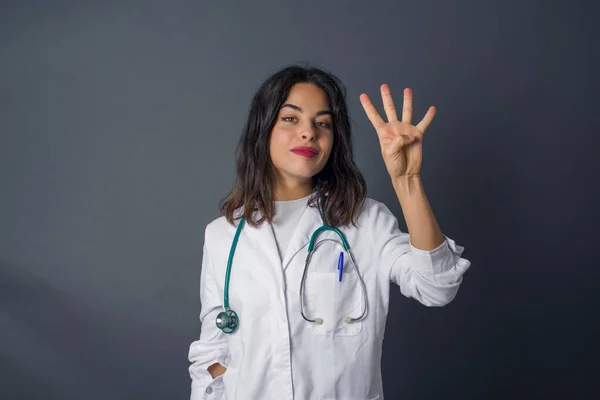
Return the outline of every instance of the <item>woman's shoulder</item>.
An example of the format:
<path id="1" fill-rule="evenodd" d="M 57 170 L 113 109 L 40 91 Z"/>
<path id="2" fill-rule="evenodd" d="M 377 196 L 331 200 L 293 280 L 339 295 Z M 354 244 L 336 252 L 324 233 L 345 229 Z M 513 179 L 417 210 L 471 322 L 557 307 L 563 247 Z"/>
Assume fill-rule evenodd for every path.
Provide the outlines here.
<path id="1" fill-rule="evenodd" d="M 390 211 L 388 207 L 382 202 L 372 198 L 366 197 L 364 202 L 359 215 L 359 218 L 375 218 L 379 216 L 383 216 L 394 215 Z"/>
<path id="2" fill-rule="evenodd" d="M 390 219 L 394 219 L 395 217 L 383 202 L 367 196 L 358 210 L 358 214 L 356 217 L 356 224 L 352 224 L 346 225 L 346 228 L 364 230 L 368 231 L 377 228 L 380 224 L 388 222 Z"/>
<path id="3" fill-rule="evenodd" d="M 228 226 L 231 226 L 229 222 L 227 220 L 225 216 L 220 216 L 210 221 L 206 226 L 206 232 L 209 233 L 215 233 L 221 231 L 226 230 Z"/>
<path id="4" fill-rule="evenodd" d="M 229 235 L 231 231 L 235 231 L 240 222 L 240 219 L 243 215 L 243 208 L 240 208 L 235 211 L 233 215 L 234 219 L 234 225 L 231 224 L 224 215 L 222 215 L 214 219 L 207 224 L 205 230 L 205 237 L 222 237 L 222 235 Z"/>
<path id="5" fill-rule="evenodd" d="M 363 205 L 363 209 L 369 211 L 377 208 L 384 204 L 381 202 L 375 199 L 370 197 L 366 197 L 364 202 Z"/>
<path id="6" fill-rule="evenodd" d="M 233 225 L 227 220 L 225 216 L 220 216 L 210 221 L 206 226 L 206 234 L 209 235 L 221 234 L 227 232 L 231 229 L 235 229 L 238 225 L 240 221 L 237 219 L 235 220 L 235 224 Z"/>

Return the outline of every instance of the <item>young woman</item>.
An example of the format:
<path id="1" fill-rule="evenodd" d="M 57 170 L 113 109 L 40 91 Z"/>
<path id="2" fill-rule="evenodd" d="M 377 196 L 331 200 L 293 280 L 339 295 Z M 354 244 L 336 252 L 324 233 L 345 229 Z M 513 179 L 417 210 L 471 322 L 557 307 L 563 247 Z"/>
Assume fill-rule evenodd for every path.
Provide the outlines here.
<path id="1" fill-rule="evenodd" d="M 359 99 L 377 133 L 385 165 L 403 211 L 409 233 L 400 232 L 396 217 L 381 203 L 366 197 L 366 183 L 354 162 L 345 90 L 339 79 L 322 69 L 291 66 L 279 71 L 265 81 L 256 93 L 237 151 L 237 174 L 233 189 L 221 204 L 221 216 L 206 227 L 201 274 L 201 335 L 189 348 L 192 399 L 351 399 L 356 400 L 383 399 L 380 363 L 387 314 L 390 282 L 397 284 L 403 294 L 427 306 L 443 306 L 452 301 L 471 262 L 461 257 L 464 249 L 442 233 L 427 200 L 420 178 L 423 135 L 436 113 L 432 106 L 420 123 L 412 124 L 412 91 L 405 88 L 400 120 L 387 84 L 380 86 L 387 122 L 380 116 L 365 93 Z"/>

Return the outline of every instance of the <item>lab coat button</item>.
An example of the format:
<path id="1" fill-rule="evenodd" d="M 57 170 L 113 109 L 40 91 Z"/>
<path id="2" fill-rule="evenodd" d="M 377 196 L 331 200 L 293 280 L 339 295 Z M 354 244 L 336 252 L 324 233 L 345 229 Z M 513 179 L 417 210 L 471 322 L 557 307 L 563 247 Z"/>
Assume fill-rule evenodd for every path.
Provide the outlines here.
<path id="1" fill-rule="evenodd" d="M 211 394 L 213 392 L 213 388 L 209 386 L 209 387 L 206 388 L 206 392 L 207 394 Z"/>

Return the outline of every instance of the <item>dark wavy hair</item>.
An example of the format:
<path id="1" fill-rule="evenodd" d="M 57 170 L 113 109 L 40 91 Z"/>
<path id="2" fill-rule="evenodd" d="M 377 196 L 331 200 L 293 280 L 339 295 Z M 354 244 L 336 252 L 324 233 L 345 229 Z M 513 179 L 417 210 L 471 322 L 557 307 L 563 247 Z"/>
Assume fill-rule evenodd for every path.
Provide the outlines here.
<path id="1" fill-rule="evenodd" d="M 317 188 L 309 199 L 309 205 L 318 207 L 326 224 L 337 227 L 351 223 L 356 225 L 358 215 L 366 197 L 366 181 L 354 162 L 350 123 L 346 101 L 346 90 L 339 78 L 321 68 L 313 66 L 292 65 L 283 68 L 266 79 L 259 88 L 253 98 L 248 118 L 236 150 L 236 178 L 232 190 L 220 203 L 220 211 L 226 218 L 229 223 L 234 224 L 234 219 L 242 217 L 234 215 L 234 211 L 243 206 L 244 210 L 243 215 L 249 224 L 256 227 L 266 220 L 271 222 L 274 215 L 274 206 L 272 198 L 272 191 L 274 179 L 269 149 L 271 132 L 281 107 L 288 96 L 292 86 L 298 83 L 311 83 L 322 89 L 327 95 L 333 118 L 333 144 L 331 153 L 323 169 L 313 177 L 313 187 Z M 259 211 L 260 218 L 256 222 L 253 218 L 254 211 Z"/>

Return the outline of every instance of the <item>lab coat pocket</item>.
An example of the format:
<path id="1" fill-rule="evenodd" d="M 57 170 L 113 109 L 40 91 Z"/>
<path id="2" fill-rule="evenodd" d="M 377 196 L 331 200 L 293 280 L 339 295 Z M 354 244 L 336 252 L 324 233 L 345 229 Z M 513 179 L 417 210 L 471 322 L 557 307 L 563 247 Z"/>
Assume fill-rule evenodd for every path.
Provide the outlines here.
<path id="1" fill-rule="evenodd" d="M 362 298 L 362 292 L 357 272 L 348 254 L 344 253 L 343 268 L 341 275 L 338 266 L 340 251 L 332 248 L 324 252 L 318 257 L 314 257 L 314 267 L 312 260 L 306 278 L 306 301 L 308 318 L 320 318 L 324 321 L 320 324 L 313 323 L 311 328 L 314 334 L 332 336 L 351 336 L 359 334 L 362 329 L 362 321 L 350 322 L 344 322 L 345 317 L 357 318 L 361 315 L 365 299 Z"/>

